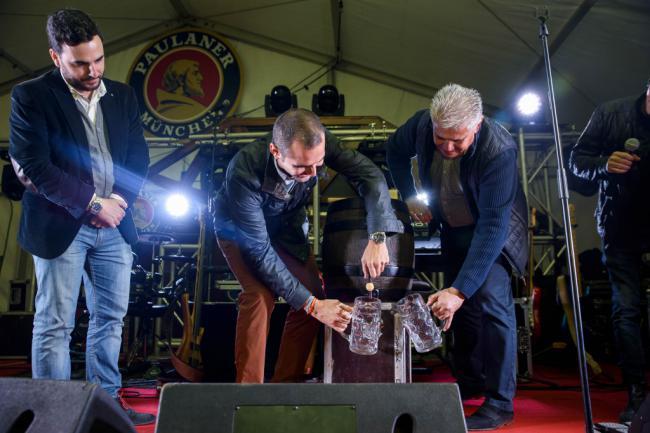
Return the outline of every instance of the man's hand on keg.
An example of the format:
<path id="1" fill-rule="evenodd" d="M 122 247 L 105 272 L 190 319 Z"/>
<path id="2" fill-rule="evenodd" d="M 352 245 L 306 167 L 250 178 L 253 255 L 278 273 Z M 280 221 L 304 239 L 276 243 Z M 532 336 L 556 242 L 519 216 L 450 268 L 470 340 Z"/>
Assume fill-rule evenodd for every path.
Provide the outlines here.
<path id="1" fill-rule="evenodd" d="M 361 259 L 363 275 L 365 279 L 372 278 L 378 278 L 383 271 L 385 267 L 390 261 L 388 250 L 385 243 L 378 244 L 371 240 L 369 240 Z"/>

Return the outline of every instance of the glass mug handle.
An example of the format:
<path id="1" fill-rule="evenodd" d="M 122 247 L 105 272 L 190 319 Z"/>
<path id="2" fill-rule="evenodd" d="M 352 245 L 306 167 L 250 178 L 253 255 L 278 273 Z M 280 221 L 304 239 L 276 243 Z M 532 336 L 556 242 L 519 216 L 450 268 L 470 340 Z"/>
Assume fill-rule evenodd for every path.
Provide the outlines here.
<path id="1" fill-rule="evenodd" d="M 439 319 L 434 315 L 432 310 L 432 306 L 428 306 L 425 300 L 425 307 L 429 312 L 434 320 L 434 323 L 440 331 L 445 328 L 446 323 L 446 319 Z M 438 324 L 435 323 L 438 322 Z"/>
<path id="2" fill-rule="evenodd" d="M 351 334 L 346 334 L 345 331 L 336 331 L 337 333 L 349 343 L 350 343 L 351 339 Z M 383 325 L 383 319 L 380 319 L 379 329 L 379 333 L 381 336 L 381 329 Z M 349 327 L 350 329 L 350 333 L 351 331 L 351 327 Z"/>

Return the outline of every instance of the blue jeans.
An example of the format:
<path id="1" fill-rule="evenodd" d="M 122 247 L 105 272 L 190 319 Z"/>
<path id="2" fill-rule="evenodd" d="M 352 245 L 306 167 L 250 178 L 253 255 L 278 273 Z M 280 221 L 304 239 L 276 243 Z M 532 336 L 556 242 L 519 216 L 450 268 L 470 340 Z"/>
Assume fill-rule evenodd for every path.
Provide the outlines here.
<path id="1" fill-rule="evenodd" d="M 118 367 L 123 320 L 127 310 L 132 260 L 131 247 L 125 241 L 117 229 L 98 229 L 83 225 L 66 251 L 55 259 L 45 259 L 34 256 L 35 269 L 38 288 L 35 300 L 35 312 L 32 346 L 32 374 L 34 379 L 52 379 L 69 380 L 71 371 L 69 348 L 81 282 L 83 278 L 87 306 L 90 316 L 86 345 L 86 377 L 89 382 L 98 384 L 112 396 L 116 396 L 121 384 L 121 377 Z"/>
<path id="2" fill-rule="evenodd" d="M 619 365 L 622 371 L 624 383 L 628 385 L 645 383 L 645 368 L 644 351 L 642 347 L 641 328 L 641 291 L 640 286 L 641 248 L 615 247 L 610 244 L 603 247 L 603 262 L 607 268 L 612 290 L 612 319 L 615 339 L 619 355 Z"/>
<path id="3" fill-rule="evenodd" d="M 483 390 L 486 398 L 485 403 L 506 411 L 513 411 L 512 401 L 516 391 L 516 323 L 510 273 L 500 257 L 492 266 L 485 281 L 472 297 L 466 299 L 456 314 L 452 323 L 452 329 L 454 338 L 453 363 L 456 377 L 461 388 Z M 454 279 L 445 276 L 447 288 Z"/>

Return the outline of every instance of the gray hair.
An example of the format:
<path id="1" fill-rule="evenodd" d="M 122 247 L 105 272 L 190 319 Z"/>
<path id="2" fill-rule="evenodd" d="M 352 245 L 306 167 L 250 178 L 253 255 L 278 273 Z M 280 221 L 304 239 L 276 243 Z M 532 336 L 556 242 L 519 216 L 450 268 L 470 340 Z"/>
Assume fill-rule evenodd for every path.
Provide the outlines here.
<path id="1" fill-rule="evenodd" d="M 282 155 L 286 155 L 286 151 L 290 148 L 291 144 L 296 140 L 300 141 L 307 150 L 315 147 L 321 143 L 325 129 L 317 115 L 310 111 L 302 109 L 290 109 L 279 116 L 274 123 L 272 138 L 273 143 L 278 147 Z"/>
<path id="2" fill-rule="evenodd" d="M 477 126 L 481 120 L 483 115 L 482 100 L 480 94 L 477 90 L 451 83 L 444 86 L 433 96 L 430 108 L 430 113 L 432 121 L 439 127 L 443 128 L 458 129 L 473 128 Z"/>

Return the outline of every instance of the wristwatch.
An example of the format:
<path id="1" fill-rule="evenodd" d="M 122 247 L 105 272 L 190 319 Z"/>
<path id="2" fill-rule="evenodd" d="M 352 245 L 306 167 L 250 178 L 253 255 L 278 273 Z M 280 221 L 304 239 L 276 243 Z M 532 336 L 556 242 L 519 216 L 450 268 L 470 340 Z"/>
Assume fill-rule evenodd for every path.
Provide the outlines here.
<path id="1" fill-rule="evenodd" d="M 381 244 L 385 243 L 386 239 L 386 235 L 385 232 L 375 232 L 369 235 L 369 239 L 376 243 L 377 244 Z"/>
<path id="2" fill-rule="evenodd" d="M 102 200 L 100 197 L 96 197 L 90 204 L 88 210 L 91 214 L 96 215 L 102 210 Z"/>

